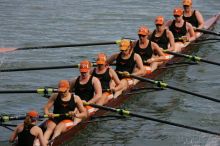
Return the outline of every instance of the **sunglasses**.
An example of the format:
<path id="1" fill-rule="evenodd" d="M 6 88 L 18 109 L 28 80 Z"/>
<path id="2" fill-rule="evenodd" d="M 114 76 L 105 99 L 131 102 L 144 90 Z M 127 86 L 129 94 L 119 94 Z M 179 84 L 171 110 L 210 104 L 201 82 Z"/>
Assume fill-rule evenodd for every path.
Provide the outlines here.
<path id="1" fill-rule="evenodd" d="M 180 15 L 173 15 L 175 18 L 180 17 Z"/>
<path id="2" fill-rule="evenodd" d="M 184 8 L 189 8 L 191 6 L 187 5 L 183 5 Z"/>
<path id="3" fill-rule="evenodd" d="M 137 36 L 141 37 L 145 37 L 147 35 L 142 35 L 140 34 Z"/>
<path id="4" fill-rule="evenodd" d="M 154 24 L 157 26 L 162 26 L 162 24 Z"/>

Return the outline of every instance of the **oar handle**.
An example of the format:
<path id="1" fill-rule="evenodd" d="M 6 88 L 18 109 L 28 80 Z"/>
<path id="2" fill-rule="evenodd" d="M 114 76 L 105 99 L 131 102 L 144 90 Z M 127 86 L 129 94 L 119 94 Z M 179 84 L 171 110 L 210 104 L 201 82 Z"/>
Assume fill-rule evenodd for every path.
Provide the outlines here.
<path id="1" fill-rule="evenodd" d="M 13 116 L 4 115 L 0 116 L 0 122 L 5 122 L 13 120 L 22 120 L 26 118 L 26 115 L 20 116 Z M 67 113 L 65 114 L 53 114 L 53 117 L 56 118 L 62 116 L 67 116 L 67 117 L 71 115 Z M 49 118 L 49 115 L 45 115 L 47 114 L 43 115 L 39 115 L 38 118 Z"/>

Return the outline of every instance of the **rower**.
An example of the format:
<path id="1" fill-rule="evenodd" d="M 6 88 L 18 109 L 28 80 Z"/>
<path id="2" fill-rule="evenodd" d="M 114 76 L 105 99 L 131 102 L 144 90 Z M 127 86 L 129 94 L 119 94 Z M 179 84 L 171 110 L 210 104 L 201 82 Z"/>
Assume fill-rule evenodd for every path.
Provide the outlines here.
<path id="1" fill-rule="evenodd" d="M 202 14 L 201 15 L 200 11 L 196 10 L 193 10 L 192 7 L 192 0 L 183 0 L 183 4 L 182 2 L 184 10 L 183 19 L 188 22 L 194 27 L 199 29 L 203 29 L 204 27 L 204 20 Z M 196 33 L 196 35 L 198 35 L 201 33 Z"/>
<path id="2" fill-rule="evenodd" d="M 18 136 L 17 146 L 32 146 L 37 143 L 40 142 L 40 145 L 43 146 L 47 146 L 46 141 L 43 136 L 43 133 L 40 127 L 36 126 L 39 115 L 38 112 L 34 111 L 29 111 L 26 115 L 24 122 L 16 127 L 9 140 L 9 142 L 13 143 Z"/>
<path id="3" fill-rule="evenodd" d="M 161 48 L 155 43 L 151 41 L 147 38 L 150 33 L 149 34 L 149 29 L 145 26 L 140 26 L 138 30 L 138 34 L 139 38 L 138 40 L 134 42 L 134 52 L 140 55 L 145 66 L 145 70 L 146 70 L 145 74 L 148 74 L 154 71 L 158 66 L 159 65 L 165 60 L 165 56 L 163 52 L 162 48 Z"/>
<path id="4" fill-rule="evenodd" d="M 181 48 L 184 47 L 184 43 L 186 42 L 195 40 L 195 33 L 193 28 L 191 24 L 183 20 L 183 12 L 182 8 L 174 8 L 173 12 L 173 16 L 176 18 L 173 20 L 168 21 L 166 25 L 168 26 L 170 30 L 173 34 L 175 39 L 175 42 L 179 42 L 177 43 L 176 44 L 175 49 L 177 52 L 181 51 Z"/>
<path id="5" fill-rule="evenodd" d="M 112 64 L 115 60 L 116 62 L 116 71 L 118 75 L 119 79 L 121 79 L 121 82 L 123 89 L 115 93 L 114 97 L 116 97 L 121 94 L 121 92 L 125 90 L 131 86 L 135 85 L 138 81 L 138 80 L 133 79 L 122 76 L 119 72 L 126 72 L 130 74 L 135 74 L 133 75 L 141 76 L 145 75 L 145 72 L 142 60 L 141 59 L 140 55 L 134 52 L 133 49 L 131 40 L 126 39 L 122 39 L 124 40 L 121 40 L 120 45 L 119 47 L 121 52 L 120 53 L 116 53 L 109 57 L 107 61 L 109 63 L 107 64 Z"/>
<path id="6" fill-rule="evenodd" d="M 71 80 L 70 81 L 70 87 L 71 91 L 74 91 L 76 95 L 77 95 L 84 101 L 91 103 L 95 103 L 101 98 L 102 94 L 102 89 L 101 84 L 98 78 L 95 77 L 90 74 L 91 63 L 87 60 L 82 60 L 84 61 L 81 61 L 79 66 L 80 76 Z M 92 113 L 94 108 L 92 108 L 88 106 L 86 106 L 88 113 Z"/>
<path id="7" fill-rule="evenodd" d="M 165 49 L 163 50 L 175 51 L 175 44 L 174 37 L 172 33 L 169 29 L 165 28 L 164 17 L 162 16 L 157 16 L 155 20 L 155 24 L 156 28 L 150 36 L 150 40 L 158 44 L 159 47 Z"/>
<path id="8" fill-rule="evenodd" d="M 82 101 L 79 96 L 75 95 L 72 93 L 70 93 L 70 88 L 69 81 L 67 80 L 61 80 L 58 85 L 58 93 L 56 93 L 52 94 L 47 103 L 44 107 L 44 113 L 50 117 L 51 118 L 47 121 L 46 128 L 47 128 L 44 134 L 44 138 L 48 141 L 53 133 L 52 139 L 53 139 L 58 136 L 62 133 L 68 130 L 79 123 L 83 118 L 86 118 L 87 114 L 86 110 L 83 105 Z M 54 119 L 54 114 L 69 114 L 69 116 L 63 116 L 55 118 Z M 53 106 L 53 111 L 51 114 L 50 110 Z M 78 112 L 76 114 L 76 108 Z"/>
<path id="9" fill-rule="evenodd" d="M 122 89 L 122 85 L 115 71 L 109 66 L 108 67 L 107 60 L 107 56 L 103 53 L 99 53 L 96 61 L 97 67 L 92 71 L 92 75 L 96 77 L 100 80 L 102 86 L 102 90 L 103 92 L 101 97 L 96 103 L 101 105 L 106 104 L 109 100 L 113 98 L 113 93 L 114 93 L 121 90 Z M 110 88 L 110 91 L 106 91 L 109 90 Z"/>

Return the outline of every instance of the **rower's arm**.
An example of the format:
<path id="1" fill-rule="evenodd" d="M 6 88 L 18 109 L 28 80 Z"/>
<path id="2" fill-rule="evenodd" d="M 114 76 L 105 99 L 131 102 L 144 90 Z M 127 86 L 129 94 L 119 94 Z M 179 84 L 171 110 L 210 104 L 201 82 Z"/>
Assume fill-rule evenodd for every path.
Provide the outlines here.
<path id="1" fill-rule="evenodd" d="M 168 20 L 165 24 L 166 28 L 170 29 L 169 28 L 169 27 L 172 23 L 172 20 Z"/>
<path id="2" fill-rule="evenodd" d="M 39 139 L 40 145 L 41 146 L 47 146 L 47 144 L 45 138 L 44 138 L 42 130 L 38 127 L 36 127 L 37 133 L 37 138 Z"/>
<path id="3" fill-rule="evenodd" d="M 77 81 L 77 78 L 73 78 L 75 79 L 69 80 L 70 88 L 70 92 L 73 92 L 73 89 L 75 85 L 76 79 Z"/>
<path id="4" fill-rule="evenodd" d="M 123 89 L 123 85 L 121 83 L 119 78 L 118 77 L 118 76 L 115 71 L 111 68 L 110 68 L 109 72 L 110 70 L 110 75 L 112 79 L 115 83 L 116 85 L 114 89 L 114 92 L 119 91 Z"/>
<path id="5" fill-rule="evenodd" d="M 117 53 L 115 54 L 114 54 L 107 59 L 107 62 L 108 64 L 112 64 L 116 59 L 118 55 L 118 53 Z"/>
<path id="6" fill-rule="evenodd" d="M 170 45 L 168 49 L 170 51 L 174 51 L 175 49 L 175 40 L 172 32 L 168 29 L 166 30 L 167 36 L 168 40 L 169 38 L 169 43 Z"/>
<path id="7" fill-rule="evenodd" d="M 189 34 L 189 40 L 190 42 L 195 40 L 195 32 L 192 25 L 190 23 L 186 22 L 186 26 Z"/>
<path id="8" fill-rule="evenodd" d="M 87 112 L 83 105 L 83 103 L 79 96 L 75 95 L 74 94 L 74 99 L 76 103 L 78 111 L 80 112 L 76 114 L 76 117 L 82 119 L 87 117 Z"/>
<path id="9" fill-rule="evenodd" d="M 12 143 L 14 142 L 17 136 L 18 132 L 18 127 L 20 127 L 20 125 L 18 125 L 12 133 L 9 139 L 9 142 Z"/>
<path id="10" fill-rule="evenodd" d="M 50 110 L 53 105 L 55 100 L 57 96 L 57 93 L 53 93 L 49 99 L 47 103 L 46 105 L 45 103 L 44 109 L 44 113 L 48 115 L 50 113 L 49 109 Z"/>
<path id="11" fill-rule="evenodd" d="M 135 53 L 134 55 L 134 59 L 136 63 L 136 67 L 139 69 L 132 73 L 132 74 L 137 76 L 141 76 L 145 75 L 145 71 L 144 67 L 143 62 L 139 54 Z"/>
<path id="12" fill-rule="evenodd" d="M 156 62 L 165 61 L 166 60 L 165 55 L 163 52 L 163 49 L 159 47 L 156 43 L 152 42 L 152 48 L 155 53 L 156 51 L 156 54 L 160 57 L 153 57 L 149 60 L 153 60 L 150 62 Z"/>
<path id="13" fill-rule="evenodd" d="M 102 89 L 101 84 L 98 78 L 94 77 L 93 76 L 92 83 L 94 87 L 95 92 L 94 90 L 95 93 L 92 99 L 87 102 L 91 103 L 95 103 L 101 98 L 102 94 Z"/>
<path id="14" fill-rule="evenodd" d="M 197 10 L 195 14 L 196 14 L 197 21 L 198 19 L 199 26 L 196 28 L 200 29 L 203 29 L 204 27 L 204 23 L 205 25 L 204 20 L 202 14 L 198 11 Z"/>

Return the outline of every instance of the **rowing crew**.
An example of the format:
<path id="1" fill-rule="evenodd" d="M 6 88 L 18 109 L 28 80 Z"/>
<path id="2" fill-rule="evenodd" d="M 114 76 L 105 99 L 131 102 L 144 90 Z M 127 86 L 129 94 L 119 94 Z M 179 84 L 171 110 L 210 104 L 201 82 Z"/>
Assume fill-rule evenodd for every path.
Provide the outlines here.
<path id="1" fill-rule="evenodd" d="M 37 114 L 32 112 L 27 113 L 27 117 L 24 122 L 24 124 L 19 125 L 13 133 L 10 139 L 12 143 L 18 135 L 18 145 L 33 145 L 36 136 L 39 140 L 37 141 L 43 146 L 47 143 L 49 139 L 53 139 L 76 125 L 89 115 L 91 116 L 97 109 L 83 106 L 83 101 L 102 105 L 107 103 L 108 101 L 118 97 L 124 91 L 130 87 L 138 83 L 138 80 L 133 79 L 126 76 L 122 76 L 119 72 L 124 72 L 127 74 L 133 74 L 137 76 L 143 76 L 152 72 L 157 69 L 157 67 L 172 56 L 163 53 L 163 49 L 167 49 L 171 51 L 179 51 L 183 47 L 185 42 L 195 40 L 196 36 L 193 27 L 203 28 L 204 24 L 202 16 L 198 11 L 192 10 L 192 0 L 183 0 L 184 11 L 180 8 L 175 8 L 172 15 L 176 18 L 172 21 L 168 21 L 165 25 L 164 16 L 157 16 L 155 20 L 156 29 L 151 33 L 146 26 L 140 26 L 138 32 L 139 40 L 133 41 L 127 39 L 121 40 L 119 46 L 120 52 L 112 55 L 109 58 L 103 53 L 98 54 L 96 62 L 97 67 L 92 70 L 91 69 L 92 64 L 87 60 L 82 61 L 79 66 L 80 75 L 76 78 L 72 79 L 69 81 L 65 80 L 61 80 L 58 85 L 58 93 L 52 94 L 44 108 L 44 113 L 50 117 L 45 126 L 47 130 L 43 133 L 39 127 L 35 126 L 37 119 Z M 62 116 L 55 119 L 54 114 L 65 114 L 68 113 L 68 116 Z M 116 67 L 115 70 L 108 66 L 115 62 Z M 53 112 L 49 111 L 53 106 Z"/>

